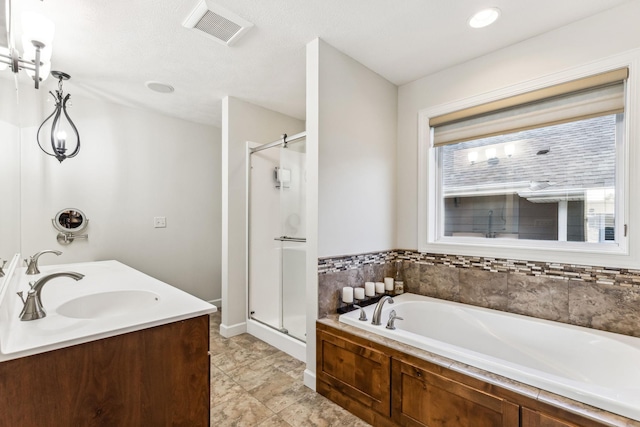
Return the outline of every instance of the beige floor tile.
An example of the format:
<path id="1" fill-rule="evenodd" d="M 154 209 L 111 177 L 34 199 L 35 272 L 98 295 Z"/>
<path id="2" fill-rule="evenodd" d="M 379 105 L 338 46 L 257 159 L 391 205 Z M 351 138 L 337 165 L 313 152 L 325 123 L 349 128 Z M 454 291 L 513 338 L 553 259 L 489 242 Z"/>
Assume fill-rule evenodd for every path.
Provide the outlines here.
<path id="1" fill-rule="evenodd" d="M 306 397 L 310 397 L 316 393 L 303 385 L 301 381 L 292 378 L 286 374 L 275 370 L 275 372 L 268 381 L 250 390 L 251 394 L 273 411 L 277 413 Z"/>
<path id="2" fill-rule="evenodd" d="M 251 396 L 247 393 L 237 398 L 221 404 L 213 406 L 211 410 L 211 425 L 218 427 L 253 427 L 257 426 L 262 422 L 272 417 L 274 413 L 256 399 Z"/>
<path id="3" fill-rule="evenodd" d="M 235 400 L 239 400 L 246 396 L 246 391 L 229 377 L 223 374 L 219 376 L 212 378 L 211 385 L 211 403 L 212 407 Z"/>
<path id="4" fill-rule="evenodd" d="M 259 427 L 291 427 L 291 425 L 277 415 L 274 415 L 274 416 L 266 420 L 259 424 Z"/>
<path id="5" fill-rule="evenodd" d="M 257 361 L 261 359 L 261 356 L 255 352 L 244 348 L 239 348 L 213 355 L 212 354 L 211 360 L 214 365 L 226 372 L 239 368 Z"/>
<path id="6" fill-rule="evenodd" d="M 218 311 L 210 316 L 211 360 L 211 414 L 212 426 L 221 427 L 350 427 L 368 427 L 369 425 L 332 402 L 303 385 L 303 376 L 305 364 L 249 334 L 243 334 L 226 339 L 219 334 L 221 315 Z"/>
<path id="7" fill-rule="evenodd" d="M 348 414 L 348 412 L 319 395 L 314 393 L 314 395 L 303 399 L 293 404 L 279 412 L 278 415 L 294 427 L 322 427 L 341 426 Z"/>

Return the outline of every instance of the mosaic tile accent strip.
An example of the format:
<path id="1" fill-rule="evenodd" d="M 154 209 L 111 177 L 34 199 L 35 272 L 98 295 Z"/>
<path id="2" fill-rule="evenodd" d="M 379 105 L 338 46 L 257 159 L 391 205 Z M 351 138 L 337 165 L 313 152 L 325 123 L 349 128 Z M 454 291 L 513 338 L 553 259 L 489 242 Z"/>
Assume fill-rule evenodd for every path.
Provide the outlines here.
<path id="1" fill-rule="evenodd" d="M 528 276 L 549 277 L 566 280 L 573 280 L 606 285 L 611 285 L 640 288 L 640 270 L 635 269 L 617 268 L 529 261 L 469 256 L 423 253 L 412 250 L 390 250 L 392 251 L 376 252 L 338 257 L 332 257 L 320 258 L 318 262 L 318 274 L 324 274 L 359 269 L 366 265 L 391 263 L 397 260 L 407 261 L 411 263 L 426 265 L 443 265 L 455 268 L 483 270 L 496 273 L 501 272 L 506 272 Z"/>
<path id="2" fill-rule="evenodd" d="M 319 258 L 318 263 L 318 273 L 323 274 L 356 269 L 363 267 L 366 265 L 383 264 L 394 261 L 398 258 L 398 254 L 394 251 L 386 251 L 382 252 L 375 252 L 353 255 L 334 257 Z"/>
<path id="3" fill-rule="evenodd" d="M 335 313 L 341 304 L 340 298 L 342 286 L 362 287 L 365 281 L 382 281 L 384 277 L 395 277 L 396 260 L 400 260 L 405 291 L 447 300 L 628 335 L 640 337 L 640 270 L 554 263 L 440 254 L 421 253 L 411 250 L 394 250 L 349 256 L 319 259 L 318 290 L 318 312 L 320 318 Z"/>

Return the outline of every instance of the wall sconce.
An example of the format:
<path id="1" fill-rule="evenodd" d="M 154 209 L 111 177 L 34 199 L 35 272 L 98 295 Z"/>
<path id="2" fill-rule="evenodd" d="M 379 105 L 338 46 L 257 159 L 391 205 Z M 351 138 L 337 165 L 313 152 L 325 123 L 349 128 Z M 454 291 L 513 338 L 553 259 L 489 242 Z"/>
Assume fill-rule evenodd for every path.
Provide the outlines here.
<path id="1" fill-rule="evenodd" d="M 64 72 L 56 71 L 50 73 L 59 80 L 57 93 L 49 92 L 55 98 L 55 110 L 44 121 L 40 126 L 37 133 L 37 141 L 40 148 L 46 154 L 57 158 L 61 162 L 67 158 L 75 157 L 78 153 L 80 148 L 80 138 L 76 127 L 67 112 L 66 106 L 71 94 L 64 95 L 62 87 L 63 80 L 67 80 L 71 77 Z M 52 151 L 46 151 L 41 142 L 41 133 L 45 138 L 49 137 Z M 66 147 L 74 147 L 70 154 L 66 154 L 70 149 Z M 52 117 L 54 118 L 49 125 L 45 126 Z"/>
<path id="2" fill-rule="evenodd" d="M 28 75 L 32 77 L 35 83 L 35 88 L 39 90 L 39 84 L 48 77 L 50 68 L 50 60 L 52 52 L 52 43 L 54 31 L 54 24 L 46 18 L 38 14 L 28 12 L 23 14 L 23 44 L 24 54 L 22 55 L 16 50 L 13 38 L 11 7 L 11 0 L 6 0 L 6 13 L 7 35 L 8 47 L 4 47 L 0 48 L 0 71 L 9 68 L 14 73 L 24 70 Z"/>

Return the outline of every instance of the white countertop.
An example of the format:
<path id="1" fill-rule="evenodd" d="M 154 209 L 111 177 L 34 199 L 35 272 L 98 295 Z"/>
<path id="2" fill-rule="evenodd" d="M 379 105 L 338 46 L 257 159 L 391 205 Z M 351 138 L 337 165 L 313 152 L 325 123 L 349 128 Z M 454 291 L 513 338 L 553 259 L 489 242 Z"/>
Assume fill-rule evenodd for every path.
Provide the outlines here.
<path id="1" fill-rule="evenodd" d="M 198 298 L 116 261 L 105 261 L 46 266 L 39 267 L 42 274 L 27 276 L 24 268 L 16 268 L 12 279 L 0 295 L 0 362 L 161 325 L 216 312 L 216 307 Z M 42 304 L 47 314 L 45 318 L 29 321 L 21 321 L 18 316 L 24 305 L 15 292 L 23 291 L 26 298 L 30 283 L 48 274 L 64 271 L 77 272 L 86 276 L 78 281 L 68 277 L 58 277 L 45 284 L 41 294 Z M 76 310 L 71 312 L 74 317 L 70 317 L 69 307 Z"/>

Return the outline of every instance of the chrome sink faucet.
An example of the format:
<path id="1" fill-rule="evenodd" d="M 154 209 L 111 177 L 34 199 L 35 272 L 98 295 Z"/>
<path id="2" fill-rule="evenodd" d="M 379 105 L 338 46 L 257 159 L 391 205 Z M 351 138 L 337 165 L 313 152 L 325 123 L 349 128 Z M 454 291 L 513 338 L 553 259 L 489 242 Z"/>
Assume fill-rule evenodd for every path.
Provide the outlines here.
<path id="1" fill-rule="evenodd" d="M 20 320 L 25 321 L 40 319 L 46 317 L 46 313 L 42 304 L 41 297 L 41 291 L 45 284 L 58 277 L 71 277 L 77 281 L 82 279 L 85 275 L 74 272 L 60 272 L 47 275 L 30 284 L 30 289 L 28 292 L 26 300 L 23 297 L 23 291 L 17 292 L 24 304 L 22 311 L 19 316 Z"/>
<path id="2" fill-rule="evenodd" d="M 28 259 L 24 260 L 27 265 L 27 269 L 26 274 L 31 275 L 39 274 L 40 272 L 38 268 L 38 260 L 41 255 L 45 253 L 53 253 L 59 256 L 63 252 L 55 250 L 44 250 L 35 254 Z"/>
<path id="3" fill-rule="evenodd" d="M 381 297 L 381 298 L 378 302 L 374 310 L 371 323 L 374 325 L 381 325 L 381 319 L 380 321 L 383 306 L 386 301 L 389 301 L 389 305 L 394 303 L 394 301 L 391 296 L 387 295 L 385 295 Z"/>

